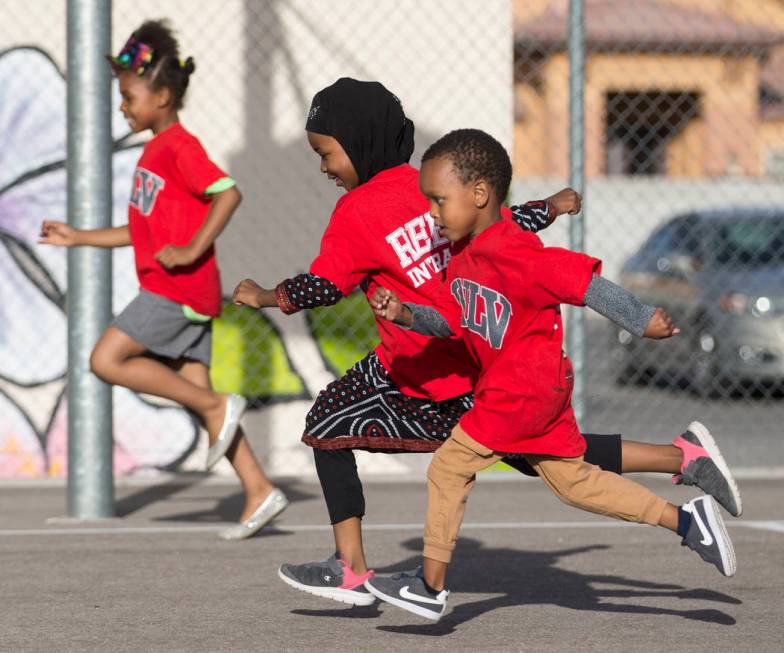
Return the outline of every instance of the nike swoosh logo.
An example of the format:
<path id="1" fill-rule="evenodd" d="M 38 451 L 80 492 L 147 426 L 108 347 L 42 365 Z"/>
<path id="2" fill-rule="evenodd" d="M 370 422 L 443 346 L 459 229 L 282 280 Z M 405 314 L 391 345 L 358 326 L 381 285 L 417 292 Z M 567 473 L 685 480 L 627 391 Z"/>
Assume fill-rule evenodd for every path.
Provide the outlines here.
<path id="1" fill-rule="evenodd" d="M 709 546 L 713 544 L 714 540 L 710 532 L 705 525 L 699 513 L 699 511 L 696 507 L 692 513 L 693 518 L 695 519 L 700 530 L 703 536 L 701 543 L 705 546 Z"/>
<path id="2" fill-rule="evenodd" d="M 432 604 L 437 605 L 443 605 L 441 601 L 417 595 L 409 591 L 409 586 L 405 586 L 399 590 L 399 595 L 403 598 L 419 602 Z"/>

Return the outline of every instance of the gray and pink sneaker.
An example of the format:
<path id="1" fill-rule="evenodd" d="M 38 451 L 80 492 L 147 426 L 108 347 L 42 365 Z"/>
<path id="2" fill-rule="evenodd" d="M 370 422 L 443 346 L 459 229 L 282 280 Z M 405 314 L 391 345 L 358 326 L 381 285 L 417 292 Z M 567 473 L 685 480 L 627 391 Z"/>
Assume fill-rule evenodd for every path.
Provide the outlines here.
<path id="1" fill-rule="evenodd" d="M 374 573 L 372 569 L 364 574 L 356 574 L 335 552 L 327 561 L 305 563 L 298 565 L 283 564 L 279 569 L 278 574 L 281 579 L 290 586 L 314 595 L 353 605 L 364 606 L 371 605 L 377 599 L 364 587 L 364 582 L 373 577 Z"/>
<path id="2" fill-rule="evenodd" d="M 737 517 L 742 514 L 742 502 L 740 492 L 731 472 L 709 430 L 699 422 L 695 421 L 690 424 L 685 433 L 673 440 L 673 445 L 683 450 L 683 460 L 680 473 L 673 476 L 673 482 L 677 484 L 694 485 L 713 497 L 731 515 Z"/>

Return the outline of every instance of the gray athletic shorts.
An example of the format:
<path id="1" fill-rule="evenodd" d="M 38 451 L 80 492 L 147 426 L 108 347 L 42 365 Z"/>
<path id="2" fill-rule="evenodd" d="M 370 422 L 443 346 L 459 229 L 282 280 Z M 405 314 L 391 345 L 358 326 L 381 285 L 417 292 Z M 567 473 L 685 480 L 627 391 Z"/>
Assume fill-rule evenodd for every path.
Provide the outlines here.
<path id="1" fill-rule="evenodd" d="M 190 359 L 200 361 L 209 367 L 211 356 L 211 321 L 197 322 L 189 320 L 184 314 L 182 305 L 148 291 L 142 290 L 114 320 L 111 325 L 119 329 L 138 342 L 142 344 L 153 354 L 170 359 Z"/>

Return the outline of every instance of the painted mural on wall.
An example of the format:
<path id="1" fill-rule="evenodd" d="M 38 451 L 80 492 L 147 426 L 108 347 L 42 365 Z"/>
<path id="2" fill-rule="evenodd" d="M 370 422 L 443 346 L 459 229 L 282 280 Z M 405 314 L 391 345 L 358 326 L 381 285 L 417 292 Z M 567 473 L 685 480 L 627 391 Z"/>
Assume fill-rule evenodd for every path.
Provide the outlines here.
<path id="1" fill-rule="evenodd" d="M 67 359 L 65 306 L 67 301 L 66 250 L 37 244 L 41 219 L 66 220 L 66 87 L 64 77 L 46 52 L 33 48 L 17 48 L 0 52 L 0 478 L 59 476 L 67 471 L 67 402 L 65 396 Z M 284 344 L 274 326 L 260 313 L 228 306 L 214 326 L 213 381 L 217 390 L 245 393 L 260 410 L 270 397 L 283 402 L 309 396 L 301 377 L 293 370 Z M 114 472 L 128 473 L 144 468 L 175 469 L 197 445 L 198 427 L 190 415 L 180 408 L 153 401 L 122 388 L 114 388 Z M 310 335 L 318 345 L 329 368 L 339 374 L 374 345 L 375 332 L 368 310 L 363 313 L 361 304 L 351 300 L 327 320 L 315 313 L 309 319 Z M 125 224 L 131 176 L 142 146 L 130 142 L 127 126 L 116 109 L 113 113 L 113 225 Z M 113 298 L 115 314 L 138 292 L 130 247 L 113 251 Z"/>

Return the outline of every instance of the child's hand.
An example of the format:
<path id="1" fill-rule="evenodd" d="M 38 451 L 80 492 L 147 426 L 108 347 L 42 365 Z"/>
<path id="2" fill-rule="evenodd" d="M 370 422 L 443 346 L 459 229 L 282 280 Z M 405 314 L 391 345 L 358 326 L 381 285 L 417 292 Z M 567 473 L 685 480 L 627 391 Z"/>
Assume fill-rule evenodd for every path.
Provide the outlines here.
<path id="1" fill-rule="evenodd" d="M 643 335 L 648 338 L 655 339 L 664 339 L 680 333 L 680 329 L 673 326 L 673 322 L 671 316 L 663 309 L 659 307 L 655 311 L 648 324 Z"/>
<path id="2" fill-rule="evenodd" d="M 235 305 L 241 306 L 245 305 L 257 309 L 261 308 L 260 293 L 265 290 L 251 279 L 243 279 L 237 286 L 233 292 L 232 300 Z"/>
<path id="3" fill-rule="evenodd" d="M 554 207 L 556 215 L 568 214 L 573 215 L 579 213 L 581 209 L 582 197 L 574 190 L 568 187 L 545 199 Z"/>
<path id="4" fill-rule="evenodd" d="M 186 266 L 192 264 L 197 258 L 190 246 L 177 247 L 177 246 L 167 245 L 155 254 L 155 259 L 164 267 L 168 269 L 181 266 Z"/>
<path id="5" fill-rule="evenodd" d="M 370 306 L 376 315 L 383 318 L 394 322 L 400 319 L 405 308 L 396 294 L 387 288 L 378 287 L 370 299 Z"/>
<path id="6" fill-rule="evenodd" d="M 76 236 L 77 230 L 63 222 L 56 221 L 44 220 L 41 227 L 38 243 L 59 246 L 71 247 L 77 245 L 77 240 Z"/>

